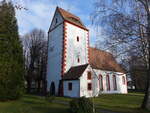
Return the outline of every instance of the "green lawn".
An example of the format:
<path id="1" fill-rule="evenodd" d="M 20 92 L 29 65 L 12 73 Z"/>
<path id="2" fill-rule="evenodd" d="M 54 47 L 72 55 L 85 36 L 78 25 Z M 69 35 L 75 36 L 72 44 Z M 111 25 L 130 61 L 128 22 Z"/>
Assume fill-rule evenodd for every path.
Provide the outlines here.
<path id="1" fill-rule="evenodd" d="M 59 97 L 55 97 L 54 101 L 52 102 L 47 101 L 44 97 L 29 95 L 25 95 L 24 97 L 19 100 L 16 101 L 0 102 L 0 113 L 69 113 L 68 110 L 68 103 L 71 99 L 72 98 Z M 123 113 L 150 113 L 149 111 L 143 110 L 140 109 L 140 105 L 143 99 L 144 94 L 140 93 L 130 93 L 126 95 L 120 94 L 114 95 L 116 94 L 110 95 L 101 95 L 101 96 L 94 99 L 95 105 L 97 109 L 104 109 L 113 111 L 117 111 Z"/>
<path id="2" fill-rule="evenodd" d="M 97 106 L 97 108 L 101 109 L 105 109 L 113 111 L 117 111 L 123 113 L 150 113 L 150 111 L 140 109 L 140 106 L 143 100 L 144 94 L 140 93 L 130 93 L 126 94 L 110 94 L 112 95 L 108 94 L 102 95 L 98 98 L 96 98 L 94 99 L 95 103 L 95 106 Z"/>
<path id="3" fill-rule="evenodd" d="M 58 104 L 49 102 L 43 97 L 29 95 L 25 95 L 22 99 L 15 101 L 4 102 L 0 102 L 0 113 L 67 113 L 68 110 L 67 109 L 68 107 L 62 104 Z"/>

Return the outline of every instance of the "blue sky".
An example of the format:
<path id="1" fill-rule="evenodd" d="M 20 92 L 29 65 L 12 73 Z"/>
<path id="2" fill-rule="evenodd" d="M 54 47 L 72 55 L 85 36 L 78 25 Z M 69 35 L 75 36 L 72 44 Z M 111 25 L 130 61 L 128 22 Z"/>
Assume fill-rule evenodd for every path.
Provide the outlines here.
<path id="1" fill-rule="evenodd" d="M 56 7 L 58 6 L 76 15 L 81 18 L 82 21 L 85 25 L 90 31 L 90 44 L 93 45 L 94 45 L 96 40 L 97 40 L 97 36 L 98 36 L 101 34 L 95 30 L 94 26 L 92 26 L 92 21 L 91 23 L 90 15 L 93 11 L 94 9 L 94 5 L 93 7 L 94 0 L 12 0 L 15 5 L 17 2 L 23 6 L 24 7 L 28 9 L 29 10 L 17 10 L 16 13 L 17 18 L 19 27 L 19 34 L 22 35 L 23 35 L 31 31 L 32 29 L 37 28 L 42 29 L 47 33 L 49 27 L 55 11 Z"/>

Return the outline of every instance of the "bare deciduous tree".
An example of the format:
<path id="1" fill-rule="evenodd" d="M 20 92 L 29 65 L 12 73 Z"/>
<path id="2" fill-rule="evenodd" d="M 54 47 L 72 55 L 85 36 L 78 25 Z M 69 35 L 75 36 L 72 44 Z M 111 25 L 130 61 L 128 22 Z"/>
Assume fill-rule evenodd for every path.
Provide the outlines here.
<path id="1" fill-rule="evenodd" d="M 37 90 L 39 93 L 41 85 L 41 83 L 44 89 L 45 87 L 46 83 L 46 70 L 47 54 L 47 41 L 46 36 L 44 32 L 44 31 L 36 29 L 34 29 L 34 30 L 24 36 L 23 39 L 24 50 L 25 60 L 26 75 L 27 87 L 27 92 L 29 92 L 30 94 L 31 88 L 31 83 L 34 81 L 37 85 Z"/>
<path id="2" fill-rule="evenodd" d="M 103 25 L 104 33 L 107 38 L 106 39 L 107 49 L 109 49 L 115 47 L 115 50 L 117 54 L 116 56 L 122 55 L 123 53 L 123 56 L 130 51 L 134 51 L 140 59 L 142 59 L 145 64 L 147 75 L 146 90 L 144 100 L 141 108 L 145 108 L 150 109 L 150 68 L 149 70 L 150 60 L 149 54 L 150 48 L 150 1 L 148 0 L 102 0 L 98 0 L 95 4 L 95 11 L 93 14 L 93 22 L 98 25 Z"/>

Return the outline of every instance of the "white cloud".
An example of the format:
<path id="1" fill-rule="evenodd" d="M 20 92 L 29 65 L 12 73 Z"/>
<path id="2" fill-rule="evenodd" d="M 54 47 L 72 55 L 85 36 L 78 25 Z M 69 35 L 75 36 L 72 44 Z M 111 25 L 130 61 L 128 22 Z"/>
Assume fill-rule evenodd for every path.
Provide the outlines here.
<path id="1" fill-rule="evenodd" d="M 56 6 L 52 4 L 48 4 L 45 2 L 41 2 L 37 1 L 39 2 L 25 2 L 24 5 L 28 10 L 17 10 L 16 16 L 17 16 L 19 27 L 19 31 L 21 35 L 22 35 L 28 32 L 32 29 L 37 28 L 44 29 L 42 30 L 48 31 L 49 26 L 54 12 Z"/>
<path id="2" fill-rule="evenodd" d="M 57 5 L 76 14 L 80 12 L 81 12 L 78 8 L 74 7 L 73 4 L 71 5 L 63 1 L 55 2 L 53 1 L 55 0 L 36 0 L 38 1 L 30 0 L 20 0 L 22 1 L 17 0 L 15 3 L 18 1 L 19 1 L 19 5 L 20 4 L 24 7 L 28 9 L 29 10 L 18 10 L 16 11 L 16 15 L 18 20 L 19 30 L 20 35 L 23 35 L 31 30 L 35 28 L 39 28 L 45 30 L 47 32 L 49 27 Z"/>
<path id="3" fill-rule="evenodd" d="M 82 22 L 88 24 L 87 27 L 90 31 L 90 45 L 92 45 L 93 46 L 97 40 L 101 39 L 101 27 L 95 28 L 95 26 L 90 25 L 90 19 L 90 17 L 88 13 L 82 11 L 82 8 L 76 8 L 74 4 L 70 4 L 67 2 L 60 0 L 54 1 L 56 0 L 13 0 L 14 5 L 15 4 L 18 4 L 28 9 L 29 10 L 16 10 L 16 16 L 18 21 L 19 29 L 19 33 L 20 35 L 24 35 L 26 33 L 30 32 L 32 29 L 37 28 L 42 29 L 46 32 L 47 32 L 51 22 L 53 16 L 56 8 L 57 6 L 61 7 L 66 10 L 70 10 L 68 11 L 71 12 L 81 18 Z"/>

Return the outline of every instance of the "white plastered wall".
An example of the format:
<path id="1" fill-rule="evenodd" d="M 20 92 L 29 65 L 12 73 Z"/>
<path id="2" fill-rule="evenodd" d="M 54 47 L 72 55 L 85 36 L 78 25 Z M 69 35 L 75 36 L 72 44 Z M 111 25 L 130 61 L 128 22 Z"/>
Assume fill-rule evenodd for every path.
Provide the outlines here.
<path id="1" fill-rule="evenodd" d="M 91 90 L 89 91 L 87 87 L 88 82 L 89 83 L 90 83 L 94 82 L 92 80 L 88 80 L 87 77 L 87 72 L 90 71 L 92 72 L 91 68 L 89 65 L 85 70 L 81 77 L 80 76 L 79 80 L 68 80 L 63 82 L 64 88 L 64 96 L 75 97 L 84 97 L 82 96 L 87 97 L 92 97 L 93 95 L 93 91 Z M 68 88 L 68 83 L 72 82 L 70 83 L 72 83 L 72 89 L 70 92 Z"/>
<path id="2" fill-rule="evenodd" d="M 57 26 L 58 25 L 63 22 L 63 18 L 62 17 L 58 11 L 56 11 L 54 16 L 52 20 L 51 27 L 50 25 L 50 30 Z M 56 24 L 56 20 L 57 18 L 57 22 Z"/>
<path id="3" fill-rule="evenodd" d="M 64 90 L 64 96 L 71 97 L 79 97 L 79 93 L 80 93 L 79 89 L 80 85 L 80 81 L 78 80 L 67 80 L 69 81 L 65 81 L 63 82 Z M 68 83 L 72 83 L 72 89 L 71 92 L 68 88 Z"/>
<path id="4" fill-rule="evenodd" d="M 98 94 L 104 93 L 108 93 L 112 94 L 115 93 L 119 93 L 123 94 L 127 93 L 127 84 L 125 83 L 124 85 L 122 77 L 124 76 L 126 80 L 126 74 L 121 73 L 119 72 L 107 71 L 101 70 L 93 69 L 94 74 L 98 76 L 101 75 L 102 75 L 103 79 L 103 91 L 100 91 L 100 88 L 96 88 L 99 89 L 95 91 L 100 93 Z M 109 91 L 107 90 L 106 81 L 106 75 L 109 75 L 110 85 L 110 90 Z M 116 77 L 116 80 L 117 90 L 114 90 L 113 81 L 113 75 L 117 76 Z M 99 87 L 99 86 L 100 85 L 96 86 Z"/>
<path id="5" fill-rule="evenodd" d="M 56 12 L 50 28 L 50 32 L 48 34 L 48 39 L 49 37 L 48 44 L 48 56 L 47 73 L 47 91 L 49 91 L 52 80 L 55 84 L 55 90 L 57 95 L 58 91 L 59 80 L 61 80 L 61 73 L 62 53 L 63 31 L 63 20 L 59 13 L 57 12 Z M 57 18 L 57 23 L 55 23 L 55 19 Z"/>
<path id="6" fill-rule="evenodd" d="M 88 31 L 87 31 L 69 23 L 66 23 L 66 37 L 67 35 L 66 41 L 67 39 L 66 43 L 67 41 L 66 46 L 66 68 L 65 72 L 66 72 L 73 66 L 81 65 L 84 64 L 88 63 Z M 77 35 L 79 38 L 79 43 L 77 40 Z M 78 56 L 80 60 L 79 64 L 78 62 Z"/>
<path id="7" fill-rule="evenodd" d="M 79 80 L 73 80 L 65 81 L 63 82 L 64 86 L 64 96 L 75 97 L 95 97 L 101 94 L 116 94 L 114 93 L 126 94 L 127 92 L 127 85 L 123 83 L 122 77 L 124 76 L 126 79 L 126 75 L 122 73 L 116 72 L 108 71 L 93 69 L 89 66 L 85 69 L 85 70 L 81 77 L 80 76 Z M 103 91 L 100 91 L 99 80 L 99 75 L 102 75 L 103 79 Z M 106 75 L 109 75 L 110 85 L 110 90 L 108 91 L 107 92 L 106 81 Z M 116 80 L 117 90 L 114 90 L 113 83 L 113 75 L 117 76 L 116 77 Z M 88 80 L 87 75 L 89 70 L 92 74 L 92 79 L 90 80 Z M 71 82 L 72 82 L 72 91 L 69 91 L 68 88 L 68 83 Z M 91 83 L 92 83 L 92 90 L 88 90 L 88 85 L 86 84 Z"/>
<path id="8" fill-rule="evenodd" d="M 80 97 L 85 96 L 86 97 L 90 97 L 94 96 L 94 91 L 93 90 L 89 90 L 88 89 L 88 85 L 86 84 L 91 83 L 92 83 L 92 89 L 93 89 L 94 85 L 93 87 L 93 80 L 94 79 L 88 80 L 87 75 L 88 71 L 92 72 L 92 68 L 89 66 L 88 66 L 80 78 Z M 93 76 L 91 77 L 93 78 Z M 92 73 L 92 75 L 93 75 L 93 74 Z"/>

